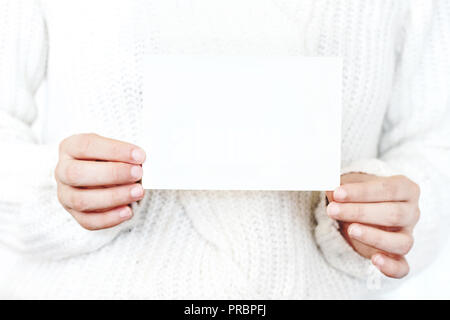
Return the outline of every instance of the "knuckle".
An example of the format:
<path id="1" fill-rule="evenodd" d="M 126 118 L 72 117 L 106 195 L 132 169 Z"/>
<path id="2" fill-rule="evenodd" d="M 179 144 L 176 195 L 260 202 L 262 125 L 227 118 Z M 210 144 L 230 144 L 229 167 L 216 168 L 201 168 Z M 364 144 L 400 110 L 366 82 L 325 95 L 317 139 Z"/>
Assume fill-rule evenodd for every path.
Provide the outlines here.
<path id="1" fill-rule="evenodd" d="M 54 173 L 55 178 L 57 181 L 60 180 L 60 179 L 62 175 L 61 172 L 62 174 L 61 166 L 62 168 L 61 162 L 58 162 L 55 168 Z"/>
<path id="2" fill-rule="evenodd" d="M 420 216 L 420 210 L 418 206 L 413 207 L 411 206 L 407 206 L 405 209 L 405 215 L 407 215 L 408 225 L 416 225 L 419 220 Z"/>
<path id="3" fill-rule="evenodd" d="M 59 161 L 58 163 L 55 167 L 53 171 L 53 175 L 54 179 L 58 182 L 59 176 L 59 171 L 58 166 L 59 168 Z"/>
<path id="4" fill-rule="evenodd" d="M 125 198 L 120 190 L 113 190 L 109 191 L 109 205 L 112 206 L 117 203 L 120 202 L 121 202 L 122 199 Z"/>
<path id="5" fill-rule="evenodd" d="M 405 177 L 407 176 L 401 175 L 396 175 L 392 177 L 394 179 L 400 182 L 410 181 L 409 178 Z"/>
<path id="6" fill-rule="evenodd" d="M 390 218 L 389 222 L 390 221 L 389 225 L 395 227 L 400 226 L 401 224 L 401 220 L 402 220 L 400 216 L 399 211 L 392 211 L 389 216 Z"/>
<path id="7" fill-rule="evenodd" d="M 116 157 L 120 155 L 122 153 L 123 153 L 122 147 L 120 144 L 116 143 L 115 143 L 110 146 L 111 150 L 110 148 L 110 153 Z"/>
<path id="8" fill-rule="evenodd" d="M 88 156 L 89 152 L 90 145 L 92 144 L 93 136 L 92 138 L 91 134 L 81 134 L 78 140 L 77 145 L 77 153 L 80 157 L 84 157 Z"/>
<path id="9" fill-rule="evenodd" d="M 389 211 L 389 225 L 395 227 L 402 226 L 404 218 L 402 217 L 404 216 L 403 211 L 395 206 L 393 206 Z"/>
<path id="10" fill-rule="evenodd" d="M 409 178 L 403 175 L 399 175 L 401 176 L 396 176 L 396 177 L 402 185 L 406 185 L 408 189 L 411 192 L 412 198 L 417 199 L 420 197 L 421 189 L 420 191 L 420 186 Z"/>
<path id="11" fill-rule="evenodd" d="M 99 135 L 95 133 L 91 133 L 93 132 L 89 133 L 85 133 L 84 136 L 88 137 L 93 139 L 99 137 Z"/>
<path id="12" fill-rule="evenodd" d="M 417 207 L 414 211 L 413 223 L 414 225 L 417 224 L 420 219 L 421 215 L 421 212 L 419 207 Z"/>
<path id="13" fill-rule="evenodd" d="M 63 192 L 61 187 L 59 183 L 57 186 L 57 198 L 59 202 L 63 205 L 65 204 L 64 201 Z"/>
<path id="14" fill-rule="evenodd" d="M 354 194 L 356 198 L 362 199 L 366 199 L 368 197 L 369 193 L 368 187 L 367 187 L 365 183 L 358 188 L 350 188 L 353 189 L 353 194 Z"/>
<path id="15" fill-rule="evenodd" d="M 370 240 L 370 244 L 371 243 L 373 247 L 379 248 L 382 247 L 383 243 L 381 236 L 377 234 L 373 234 Z"/>
<path id="16" fill-rule="evenodd" d="M 70 148 L 74 154 L 79 157 L 86 156 L 90 146 L 92 142 L 98 135 L 94 133 L 78 133 L 80 134 L 75 134 L 64 139 L 60 142 L 59 147 L 59 154 L 67 153 Z"/>
<path id="17" fill-rule="evenodd" d="M 410 272 L 410 268 L 408 263 L 405 263 L 405 269 L 403 277 L 406 277 Z"/>
<path id="18" fill-rule="evenodd" d="M 411 181 L 413 193 L 415 198 L 420 198 L 421 190 L 420 186 L 417 184 Z"/>
<path id="19" fill-rule="evenodd" d="M 81 194 L 77 192 L 73 192 L 71 196 L 71 207 L 76 210 L 80 212 L 88 211 L 89 207 L 89 203 L 86 200 Z"/>
<path id="20" fill-rule="evenodd" d="M 397 198 L 398 192 L 397 184 L 392 182 L 399 179 L 398 175 L 390 178 L 381 180 L 381 183 L 382 191 L 386 199 L 387 198 Z"/>
<path id="21" fill-rule="evenodd" d="M 352 215 L 352 219 L 355 219 L 353 220 L 358 221 L 364 218 L 365 214 L 364 206 L 358 204 L 353 206 L 354 208 Z"/>
<path id="22" fill-rule="evenodd" d="M 71 136 L 70 136 L 63 139 L 59 144 L 59 152 L 60 154 L 68 152 L 67 151 L 67 150 L 73 143 L 77 138 L 78 136 L 78 134 L 76 134 Z"/>
<path id="23" fill-rule="evenodd" d="M 401 255 L 406 255 L 412 248 L 414 244 L 414 240 L 412 236 L 410 235 L 408 235 L 403 243 L 400 248 L 400 250 L 399 250 Z"/>
<path id="24" fill-rule="evenodd" d="M 98 135 L 94 133 L 81 133 L 74 135 L 74 137 L 80 140 L 77 141 L 81 141 L 91 139 L 95 139 L 93 138 L 98 137 Z"/>
<path id="25" fill-rule="evenodd" d="M 80 174 L 81 175 L 79 166 L 74 163 L 70 163 L 68 164 L 67 164 L 64 170 L 64 174 L 63 175 L 66 182 L 71 185 L 76 185 L 80 178 Z"/>
<path id="26" fill-rule="evenodd" d="M 112 165 L 110 174 L 113 181 L 118 182 L 121 180 L 122 172 L 121 167 L 118 165 Z"/>
<path id="27" fill-rule="evenodd" d="M 62 140 L 59 144 L 58 148 L 59 154 L 61 154 L 65 152 L 67 141 L 68 138 L 66 138 Z"/>
<path id="28" fill-rule="evenodd" d="M 76 148 L 76 153 L 78 157 L 88 157 L 90 148 L 93 142 L 98 136 L 97 134 L 91 133 L 82 133 L 73 136 L 73 143 L 75 150 Z"/>
<path id="29" fill-rule="evenodd" d="M 114 166 L 115 167 L 114 171 L 115 169 L 114 179 L 117 179 L 115 180 L 121 182 L 126 181 L 133 181 L 133 178 L 131 174 L 131 165 L 122 163 L 121 163 Z"/>

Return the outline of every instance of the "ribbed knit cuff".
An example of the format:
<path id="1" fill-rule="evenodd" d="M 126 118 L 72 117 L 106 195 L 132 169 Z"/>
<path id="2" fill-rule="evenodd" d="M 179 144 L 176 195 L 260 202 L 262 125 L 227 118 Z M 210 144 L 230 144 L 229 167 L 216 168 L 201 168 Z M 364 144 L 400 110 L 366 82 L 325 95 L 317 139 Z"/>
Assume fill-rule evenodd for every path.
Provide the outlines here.
<path id="1" fill-rule="evenodd" d="M 391 176 L 396 174 L 389 165 L 385 162 L 381 160 L 374 158 L 369 159 L 365 159 L 356 161 L 346 166 L 341 170 L 341 174 L 354 173 L 364 173 L 373 175 L 378 176 Z"/>
<path id="2" fill-rule="evenodd" d="M 330 218 L 326 212 L 326 197 L 324 193 L 321 196 L 321 200 L 315 211 L 315 216 L 317 223 L 315 230 L 315 239 L 322 253 L 329 264 L 333 267 L 352 276 L 363 280 L 367 279 L 369 275 L 373 274 L 373 266 L 370 260 L 359 255 L 347 242 L 341 234 L 339 230 L 339 226 L 338 222 Z"/>
<path id="3" fill-rule="evenodd" d="M 381 285 L 382 278 L 385 278 L 377 268 L 372 264 L 370 260 L 365 258 L 360 255 L 349 245 L 340 232 L 338 222 L 328 216 L 326 212 L 326 195 L 323 193 L 319 204 L 315 210 L 315 216 L 317 224 L 315 231 L 315 239 L 320 249 L 328 263 L 333 267 L 349 275 L 366 281 L 369 289 L 373 288 L 378 289 Z M 363 173 L 381 176 L 389 176 L 394 174 L 387 164 L 380 160 L 376 159 L 368 159 L 355 162 L 341 169 L 341 174 L 354 173 Z"/>

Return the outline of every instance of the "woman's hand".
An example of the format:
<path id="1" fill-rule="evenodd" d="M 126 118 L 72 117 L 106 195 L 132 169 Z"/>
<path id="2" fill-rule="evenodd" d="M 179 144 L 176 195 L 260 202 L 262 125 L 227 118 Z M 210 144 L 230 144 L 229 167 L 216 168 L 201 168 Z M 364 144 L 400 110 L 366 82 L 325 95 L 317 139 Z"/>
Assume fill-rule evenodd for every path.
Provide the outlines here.
<path id="1" fill-rule="evenodd" d="M 97 230 L 115 226 L 132 217 L 132 210 L 128 205 L 143 198 L 144 192 L 141 184 L 137 183 L 142 177 L 142 169 L 141 165 L 145 159 L 145 152 L 138 147 L 128 143 L 107 138 L 94 134 L 78 134 L 67 138 L 60 143 L 59 162 L 54 172 L 58 187 L 58 199 L 63 206 L 77 221 L 84 228 L 90 230 Z"/>
<path id="2" fill-rule="evenodd" d="M 418 203 L 420 191 L 419 187 L 405 176 L 380 177 L 358 173 L 352 173 L 341 176 L 341 185 L 333 192 L 327 192 L 329 203 L 327 212 L 330 217 L 339 221 L 341 233 L 350 245 L 361 255 L 372 260 L 373 264 L 388 277 L 401 278 L 407 275 L 409 271 L 409 266 L 404 256 L 409 252 L 413 245 L 413 229 L 418 221 L 420 213 Z"/>

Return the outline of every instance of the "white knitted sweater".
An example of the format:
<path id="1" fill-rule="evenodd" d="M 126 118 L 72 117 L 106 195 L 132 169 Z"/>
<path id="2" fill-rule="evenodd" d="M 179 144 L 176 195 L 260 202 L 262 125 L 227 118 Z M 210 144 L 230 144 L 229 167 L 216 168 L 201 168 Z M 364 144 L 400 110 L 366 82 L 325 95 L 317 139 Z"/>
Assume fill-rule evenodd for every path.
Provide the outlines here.
<path id="1" fill-rule="evenodd" d="M 143 201 L 134 205 L 135 215 L 132 220 L 114 228 L 95 232 L 83 230 L 58 202 L 53 174 L 59 140 L 78 132 L 91 132 L 132 142 L 138 141 L 142 103 L 142 62 L 144 53 L 235 54 L 340 56 L 344 58 L 342 161 L 343 172 L 358 171 L 382 175 L 405 174 L 422 187 L 422 218 L 416 230 L 416 245 L 410 256 L 413 270 L 418 270 L 432 259 L 448 227 L 449 178 L 450 68 L 450 0 L 199 0 L 103 0 L 56 0 L 52 1 L 0 0 L 0 242 L 20 254 L 20 258 L 0 285 L 2 296 L 21 298 L 346 298 L 364 293 L 371 275 L 370 262 L 353 251 L 342 238 L 335 223 L 325 215 L 325 194 L 316 192 L 194 191 L 148 191 Z M 40 137 L 33 134 L 30 128 L 37 115 L 33 94 L 44 79 L 48 79 L 48 97 L 43 116 L 45 125 Z"/>

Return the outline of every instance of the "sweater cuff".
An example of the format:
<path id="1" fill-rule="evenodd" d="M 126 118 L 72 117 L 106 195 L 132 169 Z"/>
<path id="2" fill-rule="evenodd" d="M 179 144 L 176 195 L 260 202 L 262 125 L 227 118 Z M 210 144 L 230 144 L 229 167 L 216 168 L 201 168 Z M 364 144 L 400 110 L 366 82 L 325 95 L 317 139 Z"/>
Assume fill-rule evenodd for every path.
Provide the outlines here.
<path id="1" fill-rule="evenodd" d="M 373 158 L 371 159 L 365 159 L 356 161 L 348 165 L 343 167 L 341 171 L 341 175 L 352 173 L 362 173 L 385 177 L 390 176 L 397 174 L 383 161 L 378 159 Z"/>
<path id="2" fill-rule="evenodd" d="M 314 234 L 316 242 L 325 259 L 332 267 L 353 277 L 366 281 L 368 289 L 377 289 L 381 287 L 382 279 L 386 277 L 372 264 L 371 260 L 363 257 L 356 252 L 348 243 L 342 235 L 339 229 L 339 225 L 337 221 L 329 217 L 326 212 L 326 195 L 322 192 L 320 203 L 316 208 L 314 213 L 317 224 Z M 357 161 L 345 167 L 341 170 L 341 174 L 354 173 L 364 173 L 379 176 L 389 176 L 394 174 L 386 163 L 377 159 L 366 159 Z"/>
<path id="3" fill-rule="evenodd" d="M 317 224 L 314 234 L 316 242 L 326 261 L 334 268 L 356 278 L 369 281 L 370 276 L 376 275 L 379 271 L 372 264 L 370 260 L 365 258 L 360 255 L 349 245 L 340 232 L 338 222 L 330 218 L 326 212 L 326 195 L 323 193 L 319 204 L 315 210 L 315 216 Z"/>

